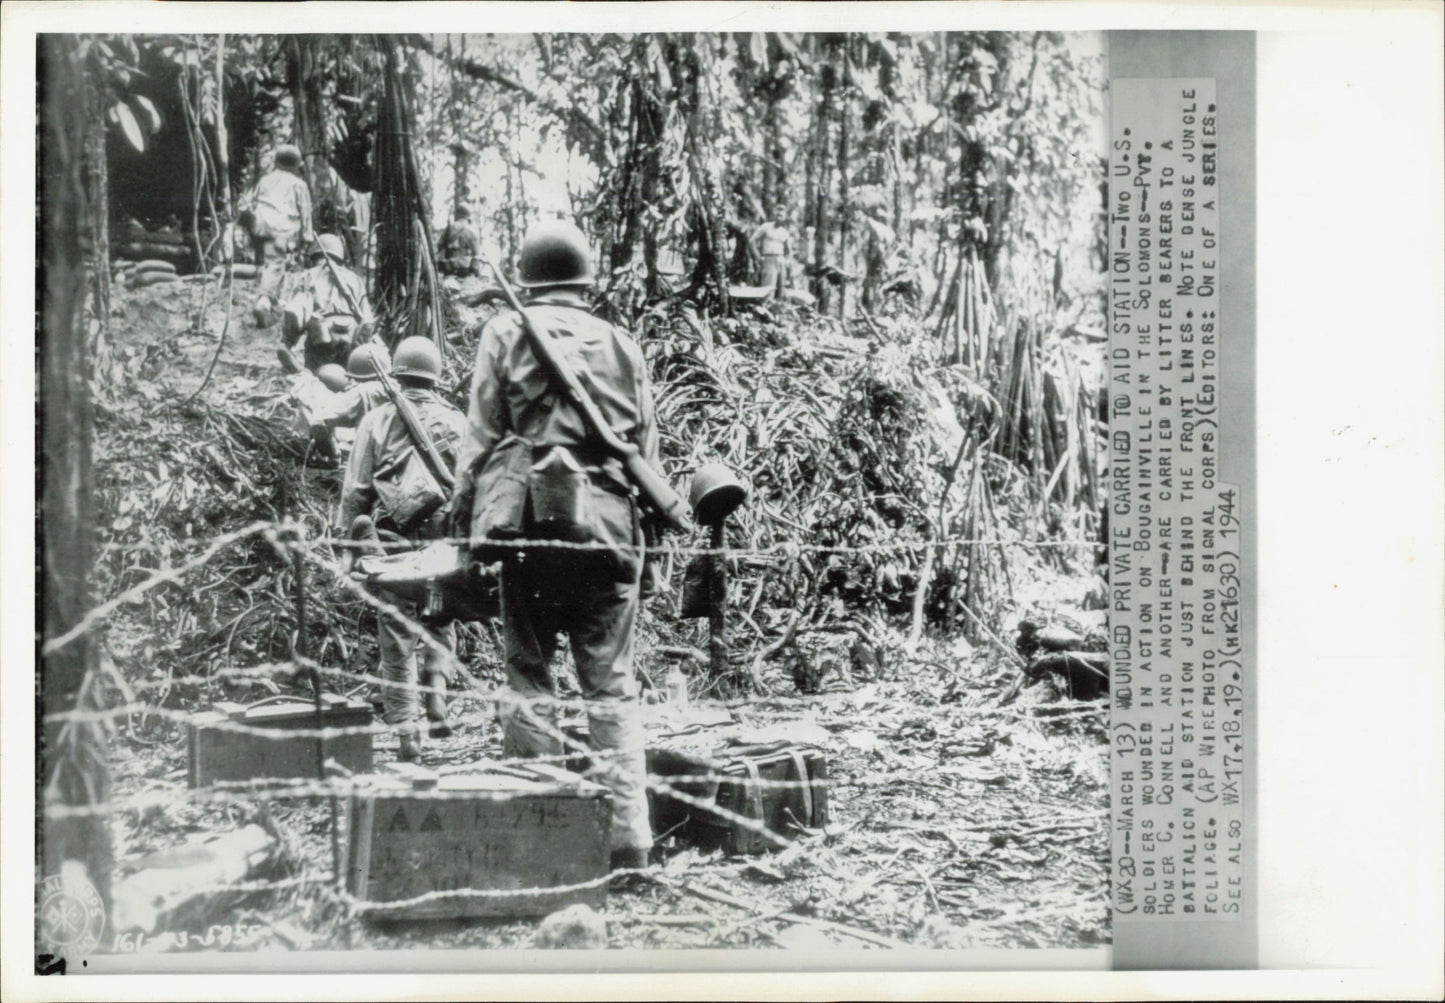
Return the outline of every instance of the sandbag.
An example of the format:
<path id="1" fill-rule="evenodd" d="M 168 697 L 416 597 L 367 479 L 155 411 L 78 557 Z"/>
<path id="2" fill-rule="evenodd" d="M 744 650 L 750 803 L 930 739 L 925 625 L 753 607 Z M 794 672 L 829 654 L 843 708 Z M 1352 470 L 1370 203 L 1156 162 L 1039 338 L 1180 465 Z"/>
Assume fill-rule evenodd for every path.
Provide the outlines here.
<path id="1" fill-rule="evenodd" d="M 142 260 L 162 258 L 187 259 L 193 256 L 191 250 L 184 246 L 174 246 L 132 242 L 121 245 L 119 250 L 122 255 L 138 260 Z"/>
<path id="2" fill-rule="evenodd" d="M 232 273 L 236 279 L 255 279 L 259 272 L 258 267 L 252 264 L 239 263 L 232 265 Z M 225 266 L 216 266 L 210 271 L 212 276 L 218 278 L 225 278 Z"/>
<path id="3" fill-rule="evenodd" d="M 149 272 L 137 275 L 130 280 L 131 287 L 140 288 L 158 284 L 175 282 L 179 277 L 172 273 L 158 272 Z"/>
<path id="4" fill-rule="evenodd" d="M 176 274 L 176 266 L 172 262 L 163 260 L 153 259 L 147 259 L 139 262 L 135 264 L 134 269 L 137 274 L 149 272 L 166 272 L 172 274 Z"/>

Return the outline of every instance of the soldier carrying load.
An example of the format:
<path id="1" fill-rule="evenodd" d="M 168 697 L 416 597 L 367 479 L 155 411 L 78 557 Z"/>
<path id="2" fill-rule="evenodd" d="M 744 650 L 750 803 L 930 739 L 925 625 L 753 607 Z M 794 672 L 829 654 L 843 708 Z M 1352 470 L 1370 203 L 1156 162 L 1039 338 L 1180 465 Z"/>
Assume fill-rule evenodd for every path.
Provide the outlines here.
<path id="1" fill-rule="evenodd" d="M 391 398 L 369 411 L 360 423 L 343 482 L 337 535 L 349 536 L 359 517 L 369 517 L 377 528 L 417 543 L 439 538 L 445 526 L 440 512 L 448 497 L 457 451 L 466 429 L 465 417 L 436 394 L 435 385 L 441 374 L 441 354 L 430 339 L 411 336 L 397 345 L 389 377 L 379 371 L 376 377 Z M 450 670 L 448 653 L 456 647 L 453 624 L 424 626 L 434 644 L 424 644 L 404 625 L 384 613 L 377 618 L 385 721 L 399 732 L 399 759 L 415 762 L 421 758 L 421 736 L 418 724 L 417 668 L 420 662 L 422 682 L 431 689 L 425 708 L 434 736 L 449 734 L 443 697 Z M 383 590 L 379 596 L 413 621 L 423 612 L 415 600 Z"/>
<path id="2" fill-rule="evenodd" d="M 285 305 L 282 324 L 283 347 L 279 353 L 283 366 L 289 370 L 296 368 L 294 353 L 296 341 L 304 336 L 305 367 L 313 370 L 327 363 L 344 363 L 348 358 L 354 345 L 365 339 L 374 318 L 361 277 L 344 266 L 344 245 L 340 238 L 332 234 L 323 234 L 311 245 L 309 257 L 312 266 L 303 275 L 301 289 Z"/>
<path id="3" fill-rule="evenodd" d="M 508 694 L 499 708 L 506 756 L 558 757 L 563 753 L 554 685 L 548 668 L 562 632 L 569 638 L 587 711 L 596 777 L 613 791 L 611 858 L 614 869 L 645 866 L 651 846 L 642 728 L 632 650 L 644 571 L 643 498 L 653 502 L 650 516 L 677 522 L 681 502 L 656 475 L 658 440 L 651 389 L 642 353 L 630 334 L 592 314 L 586 297 L 595 276 L 585 236 L 572 223 L 553 221 L 534 225 L 520 250 L 520 284 L 531 293 L 526 309 L 499 314 L 481 332 L 449 523 L 453 536 L 469 536 L 480 557 L 503 560 L 500 581 Z M 563 546 L 526 546 L 532 541 L 560 541 Z"/>
<path id="4" fill-rule="evenodd" d="M 313 233 L 311 196 L 307 182 L 300 176 L 301 156 L 299 149 L 291 144 L 281 144 L 274 150 L 274 168 L 264 175 L 244 200 L 239 222 L 250 236 L 255 262 L 260 272 L 259 294 L 252 309 L 257 327 L 269 326 L 273 320 L 272 311 L 279 294 L 286 258 L 291 253 L 311 243 Z"/>

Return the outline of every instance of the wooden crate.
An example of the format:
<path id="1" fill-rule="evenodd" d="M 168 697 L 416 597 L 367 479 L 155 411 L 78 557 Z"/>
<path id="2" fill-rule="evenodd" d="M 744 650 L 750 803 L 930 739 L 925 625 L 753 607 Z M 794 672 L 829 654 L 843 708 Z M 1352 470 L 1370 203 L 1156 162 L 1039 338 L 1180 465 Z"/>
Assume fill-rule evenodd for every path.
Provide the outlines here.
<path id="1" fill-rule="evenodd" d="M 372 908 L 371 913 L 388 919 L 461 918 L 492 916 L 542 916 L 573 903 L 605 906 L 610 853 L 611 795 L 607 789 L 554 766 L 539 764 L 522 767 L 495 767 L 476 774 L 439 776 L 424 770 L 414 770 L 411 777 L 381 776 L 350 798 L 348 815 L 347 888 L 362 901 L 382 904 L 413 899 L 433 892 L 540 889 L 594 882 L 581 889 L 496 896 L 454 895 L 391 908 Z"/>
<path id="2" fill-rule="evenodd" d="M 680 780 L 670 785 L 693 800 L 717 806 L 718 812 L 670 796 L 666 791 L 650 791 L 654 836 L 670 832 L 688 843 L 705 850 L 720 848 L 731 854 L 757 854 L 782 849 L 799 826 L 816 829 L 826 826 L 829 814 L 827 757 L 817 748 L 792 745 L 764 750 L 706 751 L 670 745 L 648 747 L 648 772 L 664 779 L 671 777 L 704 778 Z M 783 840 L 775 839 L 736 817 L 760 824 Z M 787 782 L 789 786 L 771 786 L 766 782 Z"/>
<path id="3" fill-rule="evenodd" d="M 247 706 L 227 701 L 216 701 L 212 711 L 199 715 L 188 727 L 188 780 L 191 788 L 229 781 L 242 781 L 259 778 L 317 778 L 317 739 L 313 734 L 282 738 L 247 733 L 246 728 L 300 730 L 314 730 L 317 724 L 314 701 L 289 698 L 274 699 Z M 324 754 L 354 773 L 367 773 L 373 766 L 373 734 L 355 733 L 326 739 Z M 372 724 L 372 709 L 368 703 L 331 694 L 323 694 L 322 726 L 329 728 L 365 727 Z"/>

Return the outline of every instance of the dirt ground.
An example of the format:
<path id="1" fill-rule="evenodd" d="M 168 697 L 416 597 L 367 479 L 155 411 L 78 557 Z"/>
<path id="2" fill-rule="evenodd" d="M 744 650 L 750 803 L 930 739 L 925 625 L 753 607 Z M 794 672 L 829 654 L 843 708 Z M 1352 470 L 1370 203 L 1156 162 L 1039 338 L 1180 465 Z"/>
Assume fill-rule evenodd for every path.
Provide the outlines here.
<path id="1" fill-rule="evenodd" d="M 773 727 L 792 722 L 819 741 L 834 780 L 827 829 L 807 833 L 782 852 L 755 857 L 727 857 L 669 844 L 647 876 L 612 891 L 602 912 L 611 948 L 989 947 L 1087 948 L 1109 943 L 1106 701 L 1070 702 L 1045 681 L 1021 688 L 1017 660 L 1005 648 L 1014 622 L 1026 616 L 1092 630 L 1101 627 L 1103 613 L 1083 611 L 1094 579 L 1083 571 L 1035 567 L 1015 576 L 1013 613 L 992 628 L 1004 643 L 926 637 L 912 649 L 890 628 L 876 638 L 883 656 L 876 672 L 845 674 L 829 692 L 801 697 L 777 662 L 766 663 L 763 680 L 771 694 L 727 706 L 744 726 Z M 199 836 L 262 820 L 284 844 L 294 888 L 218 899 L 171 921 L 194 930 L 217 924 L 245 925 L 249 935 L 224 950 L 532 947 L 539 925 L 532 919 L 377 923 L 350 917 L 332 890 L 331 808 L 323 798 L 276 799 L 263 806 L 206 804 L 187 798 L 185 726 L 172 716 L 138 713 L 120 722 L 112 746 L 113 799 L 145 798 L 150 807 L 113 814 L 113 839 L 121 877 L 142 857 Z M 217 347 L 226 294 L 213 283 L 179 283 L 117 292 L 110 343 L 99 356 L 100 394 L 113 408 L 141 410 L 196 391 Z M 256 329 L 247 318 L 254 283 L 238 282 L 227 339 L 203 398 L 239 409 L 286 384 L 274 358 L 276 331 Z M 473 689 L 457 696 L 455 734 L 427 745 L 427 766 L 458 768 L 501 753 L 487 695 L 501 682 L 493 645 L 477 644 Z M 145 632 L 123 612 L 111 626 L 107 649 L 121 675 L 132 681 L 150 678 Z M 182 712 L 205 710 L 220 691 L 198 675 L 168 684 L 168 708 Z M 136 943 L 139 950 L 183 950 L 159 931 Z M 106 381 L 107 366 L 139 367 L 148 379 Z M 662 663 L 643 634 L 642 670 L 660 676 Z M 395 758 L 395 740 L 378 735 L 375 755 L 382 766 Z M 190 316 L 202 296 L 209 302 L 203 330 L 192 330 Z"/>

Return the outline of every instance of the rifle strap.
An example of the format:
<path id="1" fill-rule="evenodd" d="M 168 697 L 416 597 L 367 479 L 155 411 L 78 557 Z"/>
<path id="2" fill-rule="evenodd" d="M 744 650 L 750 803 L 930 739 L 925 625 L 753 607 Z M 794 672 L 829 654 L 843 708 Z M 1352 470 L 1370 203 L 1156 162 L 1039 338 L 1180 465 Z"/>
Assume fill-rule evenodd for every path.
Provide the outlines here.
<path id="1" fill-rule="evenodd" d="M 540 370 L 550 376 L 553 384 L 553 391 L 562 405 L 575 408 L 580 407 L 572 401 L 562 374 L 556 371 L 547 357 L 534 346 L 523 317 L 519 317 L 523 337 Z M 549 339 L 560 364 L 567 365 L 568 352 L 550 330 L 539 324 L 534 314 L 528 316 L 536 338 Z M 605 420 L 605 415 L 588 388 L 593 379 L 589 371 L 573 369 L 572 373 L 579 392 L 591 402 L 599 417 Z M 586 415 L 578 413 L 586 437 L 585 444 L 607 453 L 606 447 L 599 432 L 593 428 Z"/>
<path id="2" fill-rule="evenodd" d="M 398 399 L 396 403 L 396 420 L 400 421 L 416 449 L 420 452 L 423 463 L 431 477 L 436 478 L 427 459 L 428 454 L 435 451 L 435 445 L 421 415 L 416 409 L 413 402 L 404 397 L 404 391 L 398 386 Z M 402 413 L 402 401 L 411 406 L 413 415 L 416 420 L 414 424 L 407 421 Z M 444 486 L 438 483 L 439 488 Z"/>

